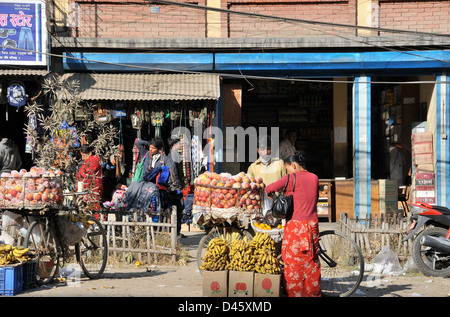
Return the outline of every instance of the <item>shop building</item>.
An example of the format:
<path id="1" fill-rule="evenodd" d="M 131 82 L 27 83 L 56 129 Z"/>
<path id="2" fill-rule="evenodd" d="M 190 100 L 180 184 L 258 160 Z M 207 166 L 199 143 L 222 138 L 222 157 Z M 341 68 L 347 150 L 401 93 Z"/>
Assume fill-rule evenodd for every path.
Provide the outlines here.
<path id="1" fill-rule="evenodd" d="M 0 54 L 0 131 L 15 141 L 21 150 L 21 154 L 23 165 L 28 168 L 31 166 L 31 156 L 25 154 L 26 139 L 24 133 L 24 125 L 28 123 L 28 119 L 23 109 L 25 104 L 31 100 L 37 100 L 41 97 L 42 83 L 48 73 L 49 59 L 47 55 L 48 49 L 47 17 L 45 3 L 41 1 L 28 0 L 20 0 L 16 1 L 1 1 L 0 6 L 0 43 L 2 47 Z"/>
<path id="2" fill-rule="evenodd" d="M 322 1 L 290 3 L 283 1 L 273 3 L 209 1 L 198 2 L 199 7 L 205 6 L 217 10 L 203 10 L 186 3 L 165 1 L 116 3 L 97 1 L 91 3 L 54 1 L 55 38 L 52 42 L 52 50 L 58 57 L 52 58 L 52 71 L 73 74 L 103 74 L 173 74 L 206 73 L 220 79 L 220 94 L 216 99 L 215 124 L 220 127 L 280 126 L 280 135 L 291 127 L 297 131 L 297 148 L 305 148 L 313 157 L 312 169 L 321 179 L 333 182 L 337 212 L 344 211 L 361 217 L 380 211 L 379 180 L 396 179 L 402 184 L 409 173 L 414 171 L 411 140 L 414 131 L 424 130 L 432 132 L 434 181 L 441 186 L 435 186 L 434 195 L 437 204 L 447 205 L 445 196 L 449 186 L 447 124 L 449 90 L 446 75 L 450 60 L 447 51 L 449 23 L 446 18 L 450 10 L 449 1 Z M 244 170 L 250 162 L 236 162 L 219 163 L 216 169 L 231 171 Z M 125 81 L 118 85 L 130 94 L 130 90 Z M 397 165 L 395 151 L 402 158 Z M 270 19 L 270 15 L 289 19 Z M 338 202 L 346 201 L 346 205 L 338 207 Z M 58 12 L 68 12 L 66 18 Z M 224 148 L 228 145 L 225 135 Z"/>

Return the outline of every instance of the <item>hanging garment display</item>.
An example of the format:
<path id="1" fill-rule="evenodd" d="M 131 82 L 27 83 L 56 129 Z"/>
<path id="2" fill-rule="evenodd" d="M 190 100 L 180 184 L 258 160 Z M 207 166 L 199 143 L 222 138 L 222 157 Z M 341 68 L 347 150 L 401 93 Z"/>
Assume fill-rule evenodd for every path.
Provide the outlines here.
<path id="1" fill-rule="evenodd" d="M 78 105 L 75 109 L 75 114 L 74 112 L 75 120 L 78 121 L 87 121 L 91 119 L 91 114 L 87 106 L 85 105 Z"/>
<path id="2" fill-rule="evenodd" d="M 122 118 L 120 116 L 119 123 L 119 148 L 118 146 L 119 153 L 117 158 L 116 156 L 116 177 L 119 177 L 124 175 L 125 171 L 125 155 L 124 151 L 123 134 Z"/>
<path id="3" fill-rule="evenodd" d="M 143 126 L 145 121 L 145 117 L 144 113 L 142 109 L 138 107 L 134 107 L 133 113 L 131 115 L 131 120 L 132 128 L 135 129 L 141 129 Z"/>
<path id="4" fill-rule="evenodd" d="M 37 129 L 37 122 L 36 117 L 34 113 L 31 113 L 29 116 L 27 130 L 26 142 L 25 149 L 25 153 L 33 154 L 32 155 L 33 160 L 34 158 L 34 154 L 36 149 Z"/>
<path id="5" fill-rule="evenodd" d="M 186 186 L 192 183 L 191 172 L 190 149 L 190 140 L 186 139 L 186 135 L 182 134 L 180 137 L 182 144 L 182 164 L 185 183 Z"/>
<path id="6" fill-rule="evenodd" d="M 111 122 L 112 118 L 111 109 L 101 104 L 97 104 L 94 112 L 94 116 L 95 120 L 99 123 L 107 123 Z"/>
<path id="7" fill-rule="evenodd" d="M 65 146 L 77 147 L 81 146 L 80 145 L 78 138 L 76 129 L 75 127 L 71 127 L 65 120 L 61 125 L 59 129 L 54 129 L 52 132 L 51 138 L 51 142 L 53 143 L 54 148 L 58 149 L 62 149 L 67 147 Z"/>
<path id="8" fill-rule="evenodd" d="M 202 159 L 201 146 L 201 140 L 200 140 L 198 135 L 193 135 L 192 140 L 192 149 L 191 147 L 192 155 L 192 162 L 193 178 L 195 179 L 200 173 Z"/>
<path id="9" fill-rule="evenodd" d="M 114 119 L 119 118 L 123 118 L 127 116 L 127 113 L 125 105 L 123 102 L 116 102 L 113 107 L 112 112 L 112 116 Z"/>
<path id="10" fill-rule="evenodd" d="M 155 128 L 155 137 L 161 137 L 161 128 L 164 123 L 164 112 L 162 111 L 152 111 L 151 114 L 151 123 Z"/>

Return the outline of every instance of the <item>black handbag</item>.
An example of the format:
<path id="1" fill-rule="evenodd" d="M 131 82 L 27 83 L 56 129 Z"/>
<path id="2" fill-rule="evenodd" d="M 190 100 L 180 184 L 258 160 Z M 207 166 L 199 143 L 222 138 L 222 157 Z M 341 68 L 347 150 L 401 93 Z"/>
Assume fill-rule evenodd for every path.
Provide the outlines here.
<path id="1" fill-rule="evenodd" d="M 293 195 L 287 196 L 285 194 L 286 189 L 289 182 L 289 174 L 285 185 L 283 189 L 283 192 L 280 192 L 278 196 L 274 199 L 272 207 L 272 215 L 274 218 L 281 219 L 287 219 L 287 220 L 291 218 L 293 213 Z M 294 172 L 294 180 L 292 192 L 294 192 L 295 188 L 296 176 Z"/>

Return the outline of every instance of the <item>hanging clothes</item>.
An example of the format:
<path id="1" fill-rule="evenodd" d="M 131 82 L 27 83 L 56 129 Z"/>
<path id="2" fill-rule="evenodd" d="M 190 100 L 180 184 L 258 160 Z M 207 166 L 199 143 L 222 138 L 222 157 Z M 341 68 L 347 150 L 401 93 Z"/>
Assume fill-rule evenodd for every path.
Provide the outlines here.
<path id="1" fill-rule="evenodd" d="M 194 135 L 192 138 L 192 162 L 193 178 L 195 179 L 200 174 L 201 162 L 201 146 L 200 141 L 198 135 Z"/>

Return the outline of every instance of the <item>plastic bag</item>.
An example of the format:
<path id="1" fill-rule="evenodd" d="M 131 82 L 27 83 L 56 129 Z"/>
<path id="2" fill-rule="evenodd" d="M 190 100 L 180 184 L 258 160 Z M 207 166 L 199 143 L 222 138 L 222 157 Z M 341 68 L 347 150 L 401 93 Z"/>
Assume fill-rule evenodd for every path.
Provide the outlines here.
<path id="1" fill-rule="evenodd" d="M 4 211 L 2 217 L 2 225 L 5 229 L 6 228 L 10 226 L 17 226 L 22 227 L 23 225 L 23 219 L 21 215 L 19 214 L 8 211 Z"/>
<path id="2" fill-rule="evenodd" d="M 374 266 L 373 273 L 378 273 L 390 275 L 400 275 L 405 273 L 405 270 L 401 266 L 398 257 L 395 252 L 394 252 L 386 245 L 375 257 L 371 262 Z"/>
<path id="3" fill-rule="evenodd" d="M 61 239 L 61 243 L 66 246 L 74 245 L 80 241 L 87 231 L 87 229 L 83 226 L 81 222 L 77 222 L 75 223 L 71 221 L 65 216 L 59 216 L 57 219 L 57 226 L 59 234 Z"/>

